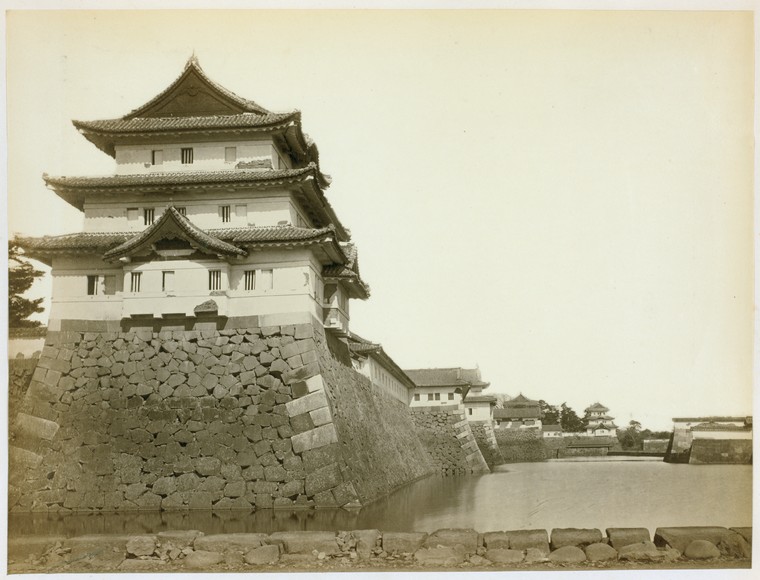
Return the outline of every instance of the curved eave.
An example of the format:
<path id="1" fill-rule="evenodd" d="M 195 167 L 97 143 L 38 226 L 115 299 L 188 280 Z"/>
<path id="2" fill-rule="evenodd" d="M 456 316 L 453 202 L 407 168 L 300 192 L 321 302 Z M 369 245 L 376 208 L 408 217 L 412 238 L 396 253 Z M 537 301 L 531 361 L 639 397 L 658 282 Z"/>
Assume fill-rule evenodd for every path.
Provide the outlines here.
<path id="1" fill-rule="evenodd" d="M 103 125 L 110 122 L 119 123 L 121 119 L 102 121 L 71 121 L 80 133 L 102 151 L 115 158 L 115 145 L 134 144 L 145 142 L 155 142 L 156 138 L 164 140 L 191 141 L 199 138 L 210 139 L 217 137 L 221 140 L 232 138 L 254 137 L 263 134 L 276 134 L 286 132 L 299 113 L 295 112 L 286 115 L 283 119 L 279 119 L 270 123 L 252 124 L 228 124 L 210 122 L 205 125 L 189 126 L 185 127 L 173 125 L 181 122 L 184 118 L 167 117 L 164 127 L 155 119 L 135 119 L 134 121 L 151 122 L 156 127 L 148 128 L 139 128 L 139 122 L 132 123 L 136 128 L 129 128 L 129 123 L 124 123 L 127 127 L 118 129 L 107 129 Z"/>
<path id="2" fill-rule="evenodd" d="M 370 287 L 362 280 L 357 276 L 331 276 L 323 276 L 323 281 L 330 283 L 337 283 L 342 284 L 344 288 L 346 288 L 351 298 L 356 298 L 364 300 L 368 299 L 370 295 Z"/>

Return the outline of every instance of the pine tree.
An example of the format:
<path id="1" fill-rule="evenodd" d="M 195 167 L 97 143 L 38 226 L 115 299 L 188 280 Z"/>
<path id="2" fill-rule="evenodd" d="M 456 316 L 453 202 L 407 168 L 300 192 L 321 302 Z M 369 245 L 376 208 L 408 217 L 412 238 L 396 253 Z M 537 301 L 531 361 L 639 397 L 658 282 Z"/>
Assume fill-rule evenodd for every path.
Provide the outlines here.
<path id="1" fill-rule="evenodd" d="M 564 402 L 561 406 L 561 413 L 560 424 L 564 432 L 583 432 L 585 429 L 585 425 L 583 420 L 579 418 L 575 411 Z"/>
<path id="2" fill-rule="evenodd" d="M 43 311 L 42 298 L 32 300 L 23 298 L 22 294 L 29 290 L 36 279 L 44 275 L 42 271 L 36 269 L 28 262 L 23 260 L 19 252 L 19 247 L 13 242 L 9 240 L 9 261 L 8 282 L 9 286 L 8 293 L 9 298 L 8 309 L 9 328 L 31 328 L 40 326 L 40 321 L 27 320 L 30 315 Z"/>

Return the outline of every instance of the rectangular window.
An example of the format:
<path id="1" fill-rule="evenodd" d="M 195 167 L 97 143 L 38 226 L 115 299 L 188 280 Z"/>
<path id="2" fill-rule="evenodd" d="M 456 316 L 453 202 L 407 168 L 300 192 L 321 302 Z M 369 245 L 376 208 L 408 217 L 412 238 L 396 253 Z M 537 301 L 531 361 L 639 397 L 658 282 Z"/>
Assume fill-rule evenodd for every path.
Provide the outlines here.
<path id="1" fill-rule="evenodd" d="M 244 220 L 247 216 L 247 206 L 246 204 L 242 204 L 240 205 L 236 205 L 235 208 L 235 213 L 236 217 L 241 219 Z"/>
<path id="2" fill-rule="evenodd" d="M 209 270 L 209 291 L 216 291 L 221 290 L 221 270 Z"/>
<path id="3" fill-rule="evenodd" d="M 140 292 L 141 286 L 141 281 L 142 273 L 138 272 L 131 272 L 131 281 L 130 288 L 131 292 L 136 293 Z"/>
<path id="4" fill-rule="evenodd" d="M 260 284 L 258 289 L 265 290 L 271 290 L 273 287 L 273 270 L 269 269 L 261 270 L 260 280 Z"/>
<path id="5" fill-rule="evenodd" d="M 418 393 L 416 394 L 414 394 L 414 400 L 416 401 L 420 401 L 420 394 Z"/>
<path id="6" fill-rule="evenodd" d="M 181 164 L 193 164 L 193 148 L 181 148 Z"/>
<path id="7" fill-rule="evenodd" d="M 162 271 L 162 292 L 170 292 L 174 291 L 174 271 Z"/>
<path id="8" fill-rule="evenodd" d="M 127 211 L 127 216 L 128 222 L 137 222 L 139 218 L 139 208 L 128 208 Z"/>
<path id="9" fill-rule="evenodd" d="M 440 393 L 436 393 L 435 396 L 435 400 L 438 401 L 440 400 Z"/>
<path id="10" fill-rule="evenodd" d="M 154 223 L 154 220 L 155 212 L 154 208 L 145 208 L 144 211 L 144 225 L 150 225 Z"/>
<path id="11" fill-rule="evenodd" d="M 255 281 L 256 277 L 255 274 L 255 270 L 248 270 L 244 272 L 244 290 L 248 291 L 252 291 L 256 289 L 255 286 Z"/>
<path id="12" fill-rule="evenodd" d="M 231 222 L 231 214 L 229 204 L 224 206 L 219 206 L 219 214 L 223 223 Z"/>
<path id="13" fill-rule="evenodd" d="M 237 147 L 225 147 L 225 163 L 234 163 L 237 159 Z"/>
<path id="14" fill-rule="evenodd" d="M 155 166 L 156 165 L 162 165 L 163 161 L 163 150 L 152 150 L 151 155 L 151 164 Z"/>
<path id="15" fill-rule="evenodd" d="M 187 208 L 183 206 L 181 207 L 175 207 L 175 208 L 178 212 L 180 215 L 185 216 L 187 215 Z"/>
<path id="16" fill-rule="evenodd" d="M 454 400 L 454 393 L 448 393 L 448 400 Z"/>
<path id="17" fill-rule="evenodd" d="M 427 399 L 428 401 L 432 401 L 434 398 L 433 394 L 432 393 L 428 393 L 427 395 Z"/>
<path id="18" fill-rule="evenodd" d="M 95 295 L 99 294 L 98 290 L 99 284 L 99 275 L 87 275 L 87 295 Z"/>
<path id="19" fill-rule="evenodd" d="M 472 408 L 468 408 L 468 414 L 471 415 L 473 414 L 473 410 Z"/>

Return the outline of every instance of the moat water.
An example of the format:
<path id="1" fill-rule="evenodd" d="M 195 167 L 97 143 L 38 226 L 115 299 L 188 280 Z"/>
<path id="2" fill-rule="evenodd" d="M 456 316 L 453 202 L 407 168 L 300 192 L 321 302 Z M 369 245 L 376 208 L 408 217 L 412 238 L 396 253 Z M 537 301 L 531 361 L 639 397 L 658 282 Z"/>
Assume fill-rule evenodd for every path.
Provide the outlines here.
<path id="1" fill-rule="evenodd" d="M 409 485 L 361 510 L 318 510 L 238 512 L 223 511 L 102 513 L 98 514 L 12 514 L 9 520 L 9 536 L 70 536 L 89 534 L 156 533 L 164 530 L 195 529 L 207 533 L 264 532 L 303 530 L 345 530 L 375 528 L 388 531 L 429 531 L 449 527 L 470 527 L 480 531 L 520 529 L 643 527 L 652 531 L 661 526 L 750 526 L 752 517 L 752 467 L 748 465 L 675 465 L 656 460 L 607 460 L 601 461 L 558 461 L 501 465 L 493 473 L 477 476 L 446 477 L 432 476 Z"/>

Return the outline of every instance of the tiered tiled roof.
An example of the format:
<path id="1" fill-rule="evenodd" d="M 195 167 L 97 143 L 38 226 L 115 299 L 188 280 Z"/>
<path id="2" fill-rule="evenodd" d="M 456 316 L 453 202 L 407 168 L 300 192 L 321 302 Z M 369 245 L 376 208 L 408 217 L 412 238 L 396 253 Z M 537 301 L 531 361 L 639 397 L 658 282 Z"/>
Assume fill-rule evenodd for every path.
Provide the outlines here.
<path id="1" fill-rule="evenodd" d="M 594 412 L 602 412 L 606 413 L 610 410 L 606 407 L 597 402 L 585 409 L 586 414 L 587 413 Z"/>

